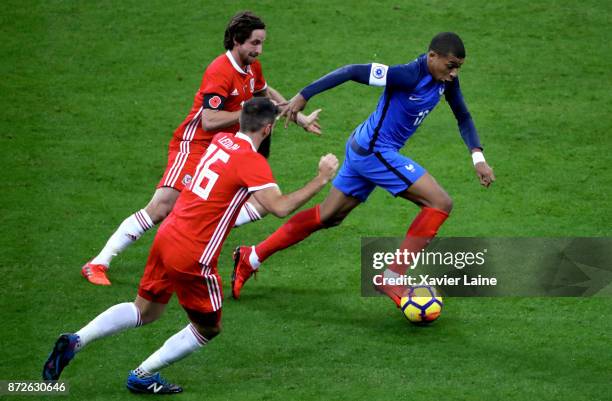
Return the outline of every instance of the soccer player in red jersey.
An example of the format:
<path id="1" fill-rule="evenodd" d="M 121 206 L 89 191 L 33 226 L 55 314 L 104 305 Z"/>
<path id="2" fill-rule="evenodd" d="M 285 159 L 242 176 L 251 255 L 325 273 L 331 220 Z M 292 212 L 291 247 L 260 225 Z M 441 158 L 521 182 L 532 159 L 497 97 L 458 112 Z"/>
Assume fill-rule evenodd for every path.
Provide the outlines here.
<path id="1" fill-rule="evenodd" d="M 286 102 L 284 98 L 275 90 L 267 85 L 263 75 L 261 65 L 257 58 L 261 53 L 266 36 L 265 25 L 261 19 L 250 12 L 240 12 L 233 17 L 226 28 L 224 39 L 224 45 L 227 51 L 215 59 L 207 68 L 203 76 L 201 85 L 195 96 L 193 107 L 187 117 L 175 131 L 169 145 L 168 166 L 152 198 L 146 207 L 126 218 L 110 238 L 101 252 L 82 267 L 82 275 L 93 284 L 102 285 L 110 285 L 106 273 L 113 257 L 120 253 L 168 215 L 172 209 L 181 191 L 192 179 L 196 165 L 206 150 L 214 135 L 220 132 L 236 133 L 239 128 L 239 117 L 243 103 L 255 96 L 266 96 L 278 103 Z M 236 224 L 241 225 L 261 218 L 268 212 L 255 201 L 251 201 L 243 206 Z M 308 116 L 300 115 L 296 123 L 309 131 L 319 135 L 318 110 Z M 267 157 L 270 145 L 269 138 L 260 146 L 260 152 Z"/>
<path id="2" fill-rule="evenodd" d="M 112 306 L 74 334 L 64 334 L 59 337 L 43 368 L 43 379 L 55 381 L 77 352 L 94 340 L 155 321 L 161 316 L 172 294 L 176 293 L 179 302 L 186 312 L 190 323 L 166 341 L 162 346 L 129 374 L 127 384 L 129 390 L 139 393 L 176 393 L 182 391 L 181 387 L 167 382 L 160 376 L 159 370 L 185 357 L 205 345 L 220 332 L 221 313 L 223 300 L 221 278 L 217 271 L 217 260 L 223 244 L 235 221 L 241 207 L 249 196 L 253 196 L 262 206 L 278 217 L 287 216 L 309 200 L 332 179 L 338 167 L 338 159 L 330 153 L 320 159 L 317 176 L 300 189 L 287 195 L 281 193 L 266 159 L 256 150 L 270 134 L 279 110 L 268 98 L 254 98 L 245 103 L 240 118 L 241 133 L 217 133 L 197 165 L 193 179 L 180 195 L 173 210 L 160 227 L 154 240 L 135 301 Z"/>

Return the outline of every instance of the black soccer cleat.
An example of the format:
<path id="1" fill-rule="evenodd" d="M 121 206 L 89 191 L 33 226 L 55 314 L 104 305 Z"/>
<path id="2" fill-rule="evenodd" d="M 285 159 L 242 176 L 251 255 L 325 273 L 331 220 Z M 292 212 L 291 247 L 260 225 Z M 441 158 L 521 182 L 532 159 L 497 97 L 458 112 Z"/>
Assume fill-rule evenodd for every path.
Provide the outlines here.
<path id="1" fill-rule="evenodd" d="M 79 337 L 76 334 L 69 333 L 65 334 L 62 334 L 56 341 L 53 349 L 43 367 L 42 376 L 44 380 L 58 380 L 63 370 L 75 356 L 75 348 L 79 341 Z"/>

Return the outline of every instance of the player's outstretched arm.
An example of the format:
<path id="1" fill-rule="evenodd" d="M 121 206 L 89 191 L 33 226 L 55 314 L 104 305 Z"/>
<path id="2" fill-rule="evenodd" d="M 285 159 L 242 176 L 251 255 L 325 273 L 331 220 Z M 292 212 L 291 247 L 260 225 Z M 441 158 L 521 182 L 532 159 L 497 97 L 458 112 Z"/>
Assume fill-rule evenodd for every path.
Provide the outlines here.
<path id="1" fill-rule="evenodd" d="M 339 162 L 336 156 L 332 154 L 328 154 L 320 158 L 317 176 L 300 189 L 288 194 L 282 194 L 278 187 L 270 187 L 254 192 L 253 195 L 258 202 L 267 210 L 271 213 L 280 218 L 285 217 L 292 213 L 303 205 L 322 189 L 334 176 L 337 170 Z"/>
<path id="2" fill-rule="evenodd" d="M 459 130 L 463 141 L 471 152 L 474 166 L 478 178 L 482 186 L 489 187 L 495 180 L 495 176 L 492 169 L 487 163 L 482 152 L 483 148 L 480 142 L 479 136 L 462 94 L 458 77 L 446 86 L 445 97 L 450 106 L 457 121 Z"/>
<path id="3" fill-rule="evenodd" d="M 318 109 L 308 115 L 298 112 L 295 123 L 306 131 L 319 136 L 321 135 L 321 128 L 318 119 L 321 109 Z M 279 108 L 282 115 L 288 104 L 288 102 L 280 92 L 270 86 L 265 89 L 257 93 L 256 96 L 266 96 L 275 102 Z"/>
<path id="4" fill-rule="evenodd" d="M 345 82 L 350 80 L 364 84 L 370 84 L 370 73 L 372 68 L 372 64 L 354 64 L 344 66 L 335 70 L 310 84 L 292 98 L 287 107 L 280 116 L 287 116 L 286 127 L 289 120 L 296 121 L 298 113 L 304 109 L 308 100 L 317 94 L 335 87 Z"/>

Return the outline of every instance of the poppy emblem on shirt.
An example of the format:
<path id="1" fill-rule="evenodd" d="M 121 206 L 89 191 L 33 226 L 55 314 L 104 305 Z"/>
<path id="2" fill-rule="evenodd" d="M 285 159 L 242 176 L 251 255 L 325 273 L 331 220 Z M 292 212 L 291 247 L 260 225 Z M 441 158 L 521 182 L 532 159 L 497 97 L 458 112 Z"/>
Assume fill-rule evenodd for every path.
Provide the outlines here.
<path id="1" fill-rule="evenodd" d="M 220 106 L 221 102 L 221 98 L 218 96 L 212 96 L 208 101 L 210 107 L 214 109 L 218 108 Z"/>

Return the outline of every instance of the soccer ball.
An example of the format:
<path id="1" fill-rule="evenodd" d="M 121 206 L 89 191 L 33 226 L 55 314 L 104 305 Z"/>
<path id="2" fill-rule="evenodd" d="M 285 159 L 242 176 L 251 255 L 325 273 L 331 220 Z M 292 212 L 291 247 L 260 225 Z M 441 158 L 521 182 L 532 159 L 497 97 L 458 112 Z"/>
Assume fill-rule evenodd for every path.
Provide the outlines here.
<path id="1" fill-rule="evenodd" d="M 415 286 L 410 288 L 406 296 L 401 298 L 401 308 L 406 318 L 412 323 L 419 325 L 423 325 L 428 324 L 436 320 L 440 316 L 443 305 L 443 300 L 435 288 L 428 286 Z"/>

